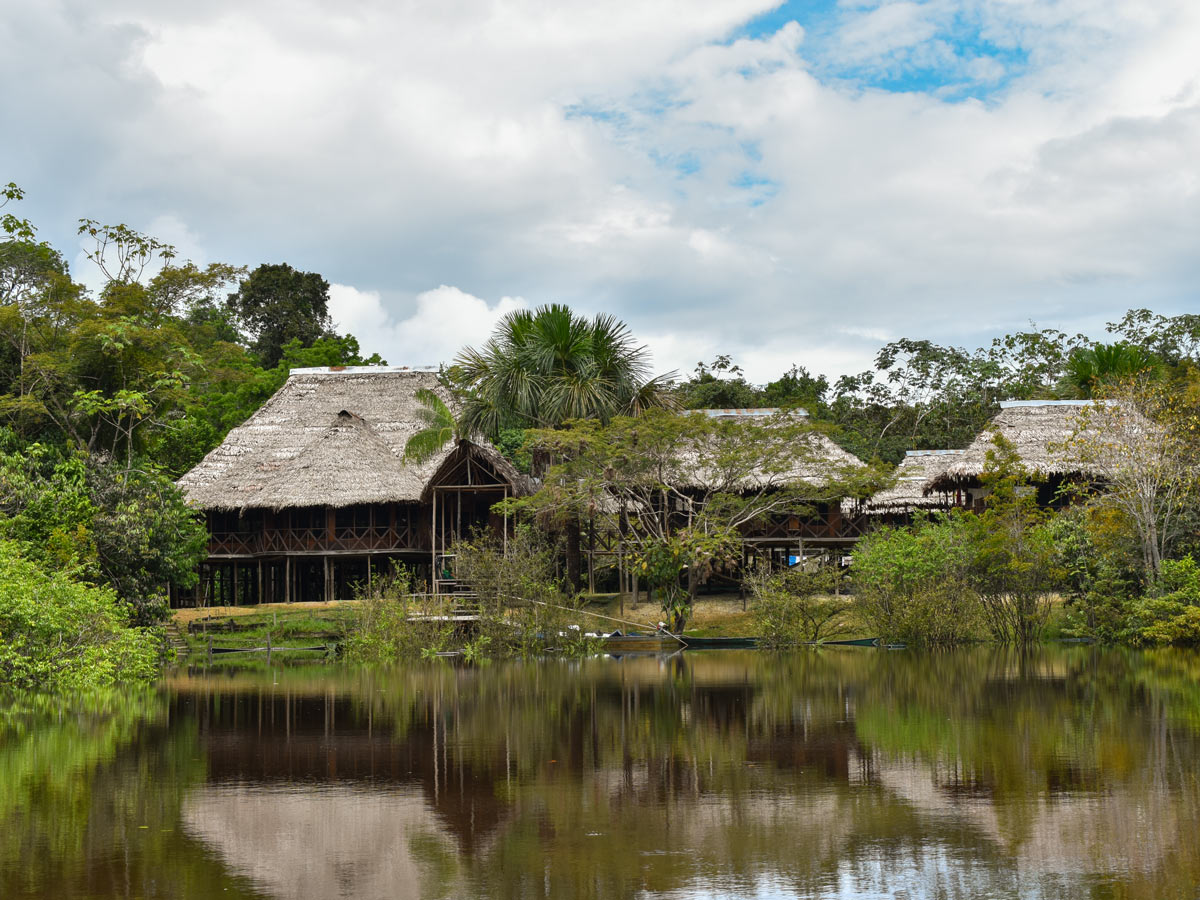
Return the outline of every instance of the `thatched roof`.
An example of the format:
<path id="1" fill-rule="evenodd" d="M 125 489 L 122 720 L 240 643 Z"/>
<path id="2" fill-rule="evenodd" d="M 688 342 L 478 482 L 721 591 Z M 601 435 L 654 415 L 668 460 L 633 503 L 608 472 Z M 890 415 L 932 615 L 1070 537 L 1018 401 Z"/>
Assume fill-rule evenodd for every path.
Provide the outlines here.
<path id="1" fill-rule="evenodd" d="M 449 401 L 434 371 L 389 367 L 336 367 L 293 370 L 283 387 L 178 482 L 191 504 L 203 509 L 222 510 L 324 506 L 341 507 L 358 504 L 419 501 L 429 481 L 452 454 L 460 450 L 482 457 L 520 493 L 527 492 L 526 480 L 495 449 L 486 444 L 448 443 L 433 457 L 418 465 L 402 460 L 407 439 L 424 427 L 416 414 L 420 406 L 414 394 L 425 387 Z"/>
<path id="2" fill-rule="evenodd" d="M 987 451 L 994 449 L 993 438 L 998 433 L 1012 444 L 1021 460 L 1028 470 L 1041 476 L 1091 474 L 1091 468 L 1079 460 L 1066 445 L 1078 427 L 1081 409 L 1099 401 L 1081 400 L 1002 401 L 1000 411 L 970 445 L 927 485 L 927 490 L 948 490 L 977 482 L 985 467 Z"/>
<path id="3" fill-rule="evenodd" d="M 956 461 L 966 451 L 962 450 L 918 450 L 908 452 L 895 471 L 896 485 L 874 494 L 866 503 L 866 513 L 871 514 L 880 514 L 904 512 L 916 509 L 934 509 L 945 508 L 951 505 L 949 495 L 944 491 L 925 493 L 935 478 Z"/>
<path id="4" fill-rule="evenodd" d="M 806 444 L 790 471 L 766 476 L 761 473 L 747 473 L 743 486 L 747 489 L 759 488 L 768 480 L 778 484 L 791 484 L 802 482 L 816 486 L 823 485 L 848 471 L 865 469 L 865 463 L 839 446 L 821 431 L 814 430 L 805 433 L 801 439 Z M 778 408 L 757 408 L 753 409 L 703 409 L 698 412 L 720 421 L 768 423 L 772 418 L 781 415 L 782 410 Z M 697 485 L 708 483 L 709 478 L 697 465 L 691 475 Z M 789 415 L 805 420 L 808 414 L 802 409 L 789 410 Z M 684 471 L 688 468 L 684 460 Z"/>

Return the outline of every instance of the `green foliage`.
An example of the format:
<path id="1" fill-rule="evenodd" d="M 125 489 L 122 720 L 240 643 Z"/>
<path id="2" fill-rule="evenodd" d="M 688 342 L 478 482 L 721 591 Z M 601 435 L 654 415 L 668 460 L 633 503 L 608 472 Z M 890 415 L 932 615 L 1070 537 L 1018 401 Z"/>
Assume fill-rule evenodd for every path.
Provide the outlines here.
<path id="1" fill-rule="evenodd" d="M 453 611 L 451 598 L 414 592 L 410 571 L 402 567 L 396 567 L 384 577 L 375 580 L 369 589 L 360 593 L 359 602 L 345 622 L 341 646 L 343 656 L 350 661 L 364 663 L 387 663 L 416 658 L 424 654 L 434 654 L 447 650 L 454 635 L 454 624 L 449 620 Z"/>
<path id="2" fill-rule="evenodd" d="M 1160 575 L 1162 563 L 1200 531 L 1197 503 L 1200 498 L 1200 419 L 1200 373 L 1190 367 L 1177 379 L 1138 377 L 1104 385 L 1106 403 L 1090 405 L 1080 410 L 1076 429 L 1067 446 L 1084 464 L 1103 474 L 1101 487 L 1089 497 L 1090 504 L 1117 514 L 1135 536 L 1139 545 L 1144 580 L 1152 585 Z"/>
<path id="3" fill-rule="evenodd" d="M 794 365 L 780 377 L 761 388 L 746 381 L 743 371 L 727 354 L 720 354 L 709 364 L 699 363 L 691 376 L 673 389 L 680 408 L 688 409 L 726 408 L 803 407 L 813 412 L 822 408 L 829 385 L 825 376 L 814 376 L 804 367 Z"/>
<path id="4" fill-rule="evenodd" d="M 1061 568 L 1048 513 L 1038 507 L 1035 490 L 1029 483 L 1029 476 L 1012 446 L 1001 435 L 996 435 L 993 448 L 988 450 L 982 480 L 987 493 L 984 513 L 963 518 L 972 556 L 967 579 L 981 599 L 987 623 L 994 639 L 1002 643 L 1029 644 L 1039 639 L 1049 617 L 1053 595 L 1063 584 L 1066 574 Z"/>
<path id="5" fill-rule="evenodd" d="M 1071 353 L 1067 361 L 1064 373 L 1059 382 L 1058 392 L 1061 396 L 1091 398 L 1103 384 L 1146 374 L 1159 367 L 1159 360 L 1141 347 L 1120 342 L 1110 344 L 1098 343 L 1088 347 L 1077 347 Z"/>
<path id="6" fill-rule="evenodd" d="M 970 582 L 969 574 L 973 562 L 966 516 L 953 515 L 919 520 L 910 528 L 883 528 L 868 535 L 856 545 L 853 556 L 852 576 L 855 588 L 855 602 L 867 627 L 886 641 L 899 641 L 920 646 L 952 646 L 975 639 L 983 620 L 980 599 Z"/>
<path id="7" fill-rule="evenodd" d="M 841 570 L 833 566 L 819 566 L 808 569 L 799 566 L 780 572 L 772 572 L 766 569 L 752 570 L 745 579 L 753 597 L 753 613 L 757 633 L 763 646 L 775 648 L 830 639 L 848 633 L 851 629 L 850 617 L 851 605 L 848 599 L 837 594 L 843 578 Z"/>
<path id="8" fill-rule="evenodd" d="M 0 684 L 24 689 L 67 690 L 149 680 L 157 674 L 160 638 L 148 629 L 130 627 L 128 609 L 111 589 L 95 587 L 76 581 L 63 571 L 50 572 L 23 556 L 18 545 L 10 541 L 0 541 Z"/>
<path id="9" fill-rule="evenodd" d="M 741 367 L 733 363 L 728 355 L 720 354 L 710 364 L 698 363 L 691 378 L 676 386 L 675 392 L 678 405 L 685 409 L 734 408 L 758 408 L 768 405 L 760 389 L 746 381 Z"/>
<path id="10" fill-rule="evenodd" d="M 532 311 L 522 310 L 506 315 L 481 349 L 467 348 L 458 354 L 448 374 L 464 397 L 462 417 L 464 431 L 494 437 L 507 428 L 538 428 L 555 427 L 573 419 L 595 418 L 602 421 L 667 403 L 665 378 L 650 378 L 646 348 L 636 345 L 626 325 L 610 315 L 600 314 L 589 320 L 577 315 L 564 305 L 551 304 Z"/>
<path id="11" fill-rule="evenodd" d="M 715 571 L 732 567 L 737 559 L 741 538 L 735 529 L 727 525 L 709 522 L 707 528 L 685 528 L 660 539 L 644 542 L 640 551 L 633 556 L 631 563 L 635 571 L 646 580 L 657 596 L 669 631 L 676 634 L 682 633 L 691 615 L 695 587 L 707 581 Z M 686 573 L 688 588 L 682 585 L 681 580 Z"/>
<path id="12" fill-rule="evenodd" d="M 1194 645 L 1200 644 L 1200 567 L 1191 555 L 1176 560 L 1164 560 L 1156 594 L 1131 602 L 1126 638 L 1133 644 L 1161 644 Z"/>
<path id="13" fill-rule="evenodd" d="M 434 656 L 457 649 L 467 661 L 478 662 L 491 657 L 534 656 L 555 652 L 565 655 L 584 655 L 595 651 L 596 645 L 581 626 L 580 601 L 563 593 L 555 576 L 555 549 L 535 530 L 523 526 L 504 544 L 485 534 L 455 544 L 451 550 L 455 577 L 469 589 L 468 595 L 436 595 L 414 592 L 410 573 L 401 568 L 374 583 L 344 624 L 343 653 L 350 661 L 375 663 Z M 455 622 L 453 618 L 469 615 L 471 621 Z"/>
<path id="14" fill-rule="evenodd" d="M 527 432 L 523 429 L 517 428 L 504 428 L 495 436 L 494 443 L 498 450 L 523 474 L 530 474 L 532 466 L 532 456 L 526 447 Z"/>
<path id="15" fill-rule="evenodd" d="M 66 454 L 39 444 L 0 454 L 0 536 L 20 542 L 30 558 L 47 567 L 70 568 L 86 581 L 111 587 L 129 605 L 138 624 L 152 624 L 166 618 L 166 585 L 190 586 L 196 582 L 196 567 L 206 553 L 207 535 L 203 525 L 185 503 L 180 492 L 168 478 L 152 471 L 128 470 L 101 459 Z"/>
<path id="16" fill-rule="evenodd" d="M 1062 589 L 1067 601 L 1065 629 L 1067 634 L 1107 642 L 1117 641 L 1125 628 L 1129 601 L 1137 596 L 1140 586 L 1135 547 L 1130 546 L 1124 527 L 1110 511 L 1084 506 L 1073 506 L 1048 520 L 1047 527 L 1056 551 L 1056 564 L 1063 576 Z"/>
<path id="17" fill-rule="evenodd" d="M 239 323 L 254 338 L 251 348 L 266 368 L 273 368 L 283 359 L 285 346 L 294 339 L 309 346 L 332 330 L 332 322 L 328 313 L 328 282 L 318 274 L 299 272 L 286 263 L 259 265 L 228 298 L 228 307 L 236 313 Z"/>
<path id="18" fill-rule="evenodd" d="M 404 446 L 404 459 L 420 463 L 430 459 L 448 443 L 454 439 L 457 433 L 457 424 L 453 414 L 444 401 L 435 393 L 428 389 L 422 388 L 415 391 L 415 397 L 419 404 L 416 414 L 423 428 L 411 436 Z"/>
<path id="19" fill-rule="evenodd" d="M 32 241 L 36 232 L 35 227 L 26 219 L 17 217 L 11 213 L 2 213 L 0 217 L 0 229 L 12 238 L 19 241 Z M 10 182 L 0 188 L 0 210 L 11 202 L 18 201 L 24 198 L 24 191 L 17 184 Z"/>
<path id="20" fill-rule="evenodd" d="M 593 644 L 584 637 L 586 617 L 580 614 L 581 598 L 564 593 L 556 573 L 555 561 L 558 548 L 543 534 L 529 526 L 519 526 L 505 543 L 490 535 L 480 534 L 469 540 L 457 542 L 452 548 L 455 577 L 469 589 L 471 597 L 464 605 L 479 616 L 478 637 L 488 639 L 484 645 L 493 656 L 533 656 L 553 650 L 568 655 L 582 655 L 594 650 Z"/>

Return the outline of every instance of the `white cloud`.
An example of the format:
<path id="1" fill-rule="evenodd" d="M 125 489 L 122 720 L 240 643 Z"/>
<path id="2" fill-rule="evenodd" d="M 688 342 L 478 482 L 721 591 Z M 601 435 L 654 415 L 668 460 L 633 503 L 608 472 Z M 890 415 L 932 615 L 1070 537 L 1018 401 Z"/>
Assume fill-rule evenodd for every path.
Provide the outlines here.
<path id="1" fill-rule="evenodd" d="M 504 297 L 492 305 L 455 287 L 443 285 L 416 295 L 413 302 L 415 308 L 411 315 L 399 319 L 389 313 L 379 293 L 359 290 L 351 286 L 332 283 L 330 287 L 330 315 L 342 331 L 351 333 L 358 337 L 365 353 L 378 352 L 393 365 L 419 366 L 448 364 L 463 346 L 478 346 L 487 340 L 499 320 L 509 313 L 528 306 L 522 298 Z"/>

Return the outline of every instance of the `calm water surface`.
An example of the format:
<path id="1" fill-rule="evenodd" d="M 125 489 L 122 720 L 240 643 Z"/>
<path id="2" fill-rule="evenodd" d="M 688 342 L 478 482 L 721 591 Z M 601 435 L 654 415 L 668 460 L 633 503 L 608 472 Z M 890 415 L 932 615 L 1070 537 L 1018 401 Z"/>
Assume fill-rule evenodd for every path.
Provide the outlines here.
<path id="1" fill-rule="evenodd" d="M 156 691 L 59 702 L 18 699 L 0 714 L 0 898 L 309 898 L 504 897 L 1189 898 L 1200 898 L 1200 654 L 1052 649 L 1025 656 L 988 649 L 935 656 L 848 648 L 781 655 L 739 652 L 459 667 L 431 661 L 385 672 L 319 667 L 178 673 Z"/>

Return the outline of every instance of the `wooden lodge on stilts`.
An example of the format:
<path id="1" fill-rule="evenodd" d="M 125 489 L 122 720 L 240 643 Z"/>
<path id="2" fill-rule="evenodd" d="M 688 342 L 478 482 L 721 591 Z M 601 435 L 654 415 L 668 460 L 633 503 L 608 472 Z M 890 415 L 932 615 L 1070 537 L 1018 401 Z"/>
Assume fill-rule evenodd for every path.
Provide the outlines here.
<path id="1" fill-rule="evenodd" d="M 295 369 L 280 390 L 177 483 L 190 502 L 206 516 L 210 538 L 199 585 L 192 592 L 173 592 L 174 605 L 222 605 L 346 599 L 396 564 L 402 564 L 433 592 L 451 592 L 456 588 L 450 554 L 455 539 L 489 528 L 498 536 L 508 535 L 508 518 L 491 510 L 498 501 L 528 492 L 531 484 L 493 446 L 466 440 L 452 441 L 419 465 L 403 458 L 407 440 L 423 428 L 416 391 L 426 389 L 449 400 L 434 371 L 382 366 Z"/>
<path id="2" fill-rule="evenodd" d="M 802 564 L 805 559 L 838 563 L 865 533 L 869 523 L 858 500 L 832 495 L 822 496 L 822 489 L 850 474 L 864 472 L 867 464 L 835 443 L 822 431 L 813 429 L 800 438 L 804 445 L 788 472 L 745 471 L 742 484 L 730 487 L 754 492 L 770 486 L 781 489 L 799 484 L 807 485 L 813 495 L 792 509 L 783 508 L 741 527 L 741 562 L 735 569 L 714 574 L 711 584 L 720 589 L 740 589 L 742 573 L 751 562 L 781 569 Z M 604 498 L 584 523 L 584 539 L 589 589 L 595 590 L 597 569 L 614 574 L 618 591 L 638 596 L 639 579 L 629 564 L 637 552 L 629 537 L 629 512 L 617 498 Z M 688 494 L 697 504 L 715 476 L 683 450 L 671 470 L 674 498 L 658 511 L 677 528 L 687 524 Z M 692 413 L 736 425 L 755 423 L 766 426 L 783 418 L 808 419 L 803 409 L 786 411 L 776 408 L 696 410 Z"/>

